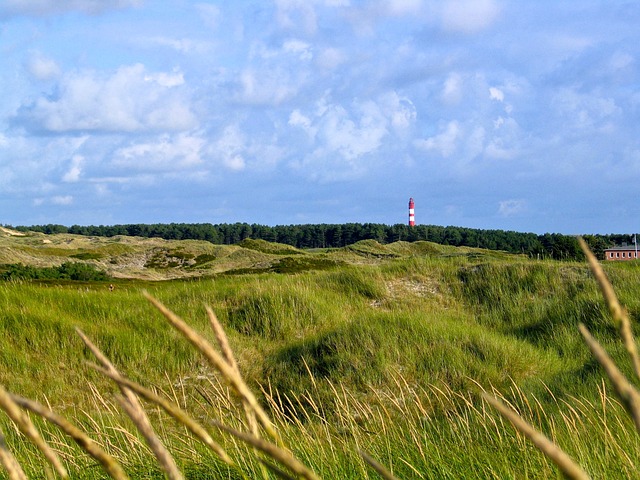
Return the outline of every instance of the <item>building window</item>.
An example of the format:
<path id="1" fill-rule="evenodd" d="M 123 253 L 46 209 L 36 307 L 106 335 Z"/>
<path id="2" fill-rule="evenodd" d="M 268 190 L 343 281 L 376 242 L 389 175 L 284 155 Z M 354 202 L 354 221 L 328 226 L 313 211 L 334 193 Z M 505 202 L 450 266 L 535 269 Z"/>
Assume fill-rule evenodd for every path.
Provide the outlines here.
<path id="1" fill-rule="evenodd" d="M 619 252 L 616 252 L 616 258 L 619 258 Z"/>

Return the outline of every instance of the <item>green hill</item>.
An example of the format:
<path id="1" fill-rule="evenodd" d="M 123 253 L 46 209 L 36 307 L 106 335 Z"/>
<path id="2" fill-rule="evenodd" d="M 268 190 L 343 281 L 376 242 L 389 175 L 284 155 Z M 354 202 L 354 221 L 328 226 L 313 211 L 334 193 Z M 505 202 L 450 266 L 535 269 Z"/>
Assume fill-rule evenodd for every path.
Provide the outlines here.
<path id="1" fill-rule="evenodd" d="M 397 478 L 557 478 L 557 469 L 491 412 L 480 396 L 483 391 L 496 392 L 557 441 L 596 478 L 634 472 L 632 459 L 640 452 L 633 427 L 612 394 L 577 331 L 578 322 L 587 325 L 628 374 L 631 369 L 595 283 L 585 264 L 543 260 L 472 248 L 460 248 L 423 242 L 381 244 L 370 239 L 343 248 L 306 250 L 254 240 L 227 246 L 192 240 L 176 241 L 130 237 L 82 237 L 68 234 L 0 235 L 0 263 L 46 268 L 77 261 L 105 271 L 112 278 L 102 281 L 0 281 L 0 382 L 7 390 L 36 399 L 73 419 L 106 446 L 136 479 L 140 472 L 159 472 L 151 454 L 119 410 L 113 383 L 85 365 L 95 361 L 74 330 L 79 326 L 124 374 L 171 399 L 209 427 L 212 419 L 245 432 L 243 408 L 232 396 L 223 378 L 162 317 L 141 294 L 145 288 L 213 344 L 217 344 L 204 307 L 210 306 L 223 325 L 243 376 L 275 423 L 284 443 L 322 478 L 375 478 L 357 452 L 361 448 L 392 467 Z M 260 477 L 261 464 L 251 451 L 216 430 L 215 439 L 228 449 L 238 466 L 230 469 L 174 422 L 151 407 L 150 418 L 189 478 Z M 609 276 L 633 319 L 640 318 L 640 285 L 636 264 L 606 264 Z M 53 427 L 40 424 L 77 478 L 103 478 L 91 461 Z M 42 476 L 42 462 L 6 418 L 1 418 L 0 429 L 30 476 Z"/>

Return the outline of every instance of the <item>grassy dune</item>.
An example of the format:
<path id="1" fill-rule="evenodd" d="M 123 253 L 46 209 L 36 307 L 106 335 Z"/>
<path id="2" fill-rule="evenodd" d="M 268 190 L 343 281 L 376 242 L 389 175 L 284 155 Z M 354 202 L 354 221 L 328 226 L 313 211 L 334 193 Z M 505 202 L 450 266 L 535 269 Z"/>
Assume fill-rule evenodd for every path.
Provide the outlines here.
<path id="1" fill-rule="evenodd" d="M 401 478 L 558 478 L 556 467 L 495 413 L 480 394 L 491 392 L 510 404 L 535 426 L 555 440 L 595 478 L 635 477 L 640 444 L 629 420 L 576 329 L 580 322 L 587 326 L 628 375 L 632 371 L 587 264 L 536 261 L 495 252 L 447 247 L 423 242 L 382 245 L 370 240 L 342 249 L 309 252 L 260 241 L 225 247 L 190 242 L 140 241 L 124 238 L 77 244 L 73 236 L 44 236 L 3 239 L 40 265 L 72 258 L 101 266 L 121 277 L 112 292 L 106 283 L 0 282 L 0 383 L 10 392 L 38 400 L 77 422 L 124 466 L 131 478 L 163 478 L 151 452 L 114 400 L 118 387 L 85 364 L 96 360 L 74 331 L 78 326 L 111 360 L 124 375 L 173 400 L 209 428 L 237 465 L 230 468 L 155 406 L 147 408 L 153 424 L 187 478 L 258 478 L 264 470 L 251 448 L 210 426 L 210 419 L 246 432 L 243 410 L 220 374 L 170 326 L 140 292 L 144 289 L 177 314 L 212 344 L 216 343 L 204 306 L 211 306 L 223 326 L 244 378 L 273 420 L 284 444 L 321 478 L 380 478 L 357 452 L 364 450 Z M 56 448 L 73 478 L 104 478 L 104 472 L 54 427 L 37 421 L 46 438 Z M 639 271 L 637 264 L 609 264 L 606 271 L 634 322 L 640 313 Z M 0 418 L 0 429 L 28 475 L 43 476 L 43 459 L 4 416 Z M 153 277 L 173 280 L 150 282 Z M 139 279 L 130 278 L 143 269 Z"/>

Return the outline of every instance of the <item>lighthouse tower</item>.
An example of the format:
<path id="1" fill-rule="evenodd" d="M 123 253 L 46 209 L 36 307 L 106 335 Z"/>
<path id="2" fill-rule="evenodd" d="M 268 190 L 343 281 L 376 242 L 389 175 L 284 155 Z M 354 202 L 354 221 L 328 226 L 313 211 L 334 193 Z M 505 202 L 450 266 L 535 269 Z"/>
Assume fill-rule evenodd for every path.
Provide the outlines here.
<path id="1" fill-rule="evenodd" d="M 415 222 L 414 205 L 414 199 L 410 197 L 409 204 L 409 226 L 415 226 Z"/>

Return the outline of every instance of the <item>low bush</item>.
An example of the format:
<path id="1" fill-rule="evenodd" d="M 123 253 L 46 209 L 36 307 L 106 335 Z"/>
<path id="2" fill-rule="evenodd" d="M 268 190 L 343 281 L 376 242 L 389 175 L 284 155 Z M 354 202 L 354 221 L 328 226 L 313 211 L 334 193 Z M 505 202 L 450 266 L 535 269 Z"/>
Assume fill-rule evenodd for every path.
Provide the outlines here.
<path id="1" fill-rule="evenodd" d="M 56 267 L 40 267 L 26 266 L 22 264 L 8 264 L 0 266 L 0 279 L 5 281 L 26 280 L 55 280 L 92 281 L 104 281 L 109 279 L 108 275 L 103 271 L 98 269 L 92 265 L 78 262 L 66 262 L 61 265 Z"/>

